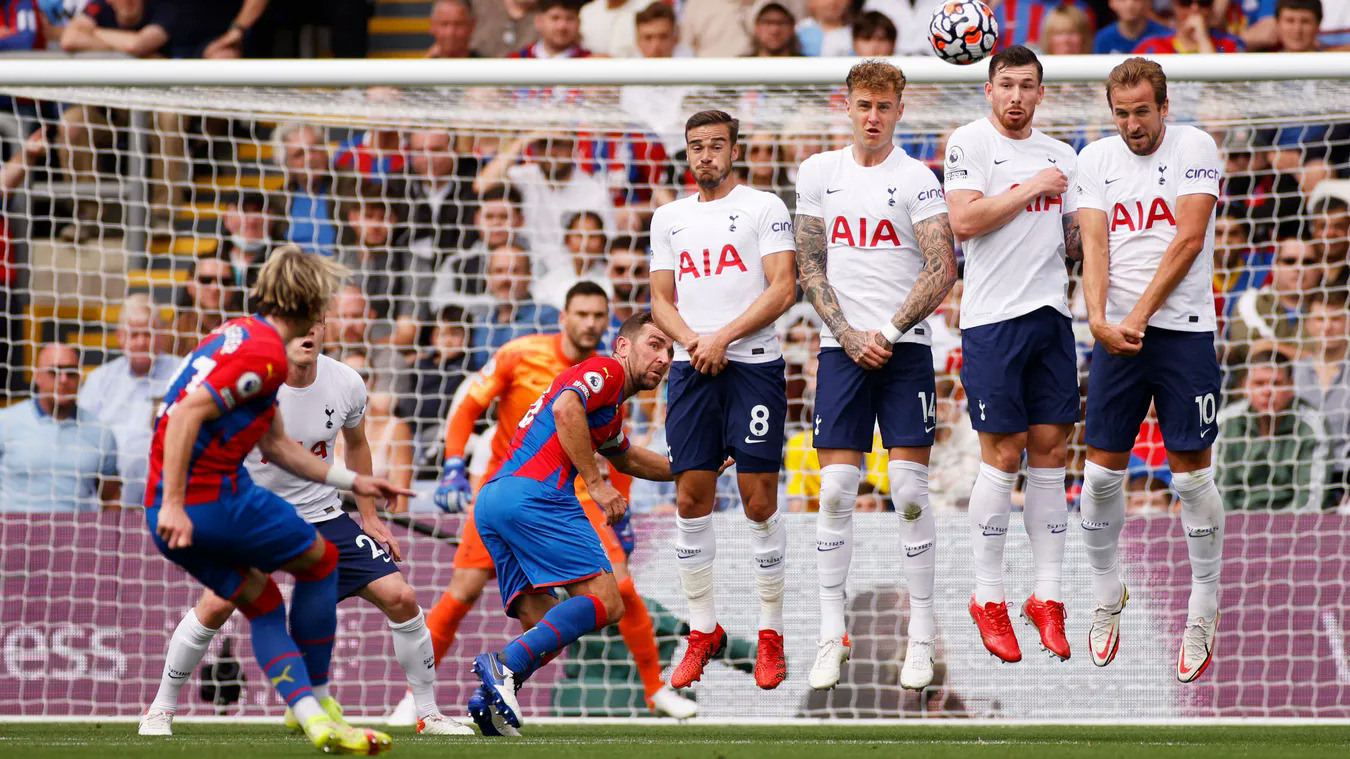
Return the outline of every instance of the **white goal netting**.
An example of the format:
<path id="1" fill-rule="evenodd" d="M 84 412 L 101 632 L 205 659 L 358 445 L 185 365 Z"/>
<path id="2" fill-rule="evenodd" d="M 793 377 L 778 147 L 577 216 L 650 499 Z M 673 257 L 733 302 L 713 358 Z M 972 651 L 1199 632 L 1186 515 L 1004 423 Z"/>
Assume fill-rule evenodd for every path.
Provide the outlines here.
<path id="1" fill-rule="evenodd" d="M 156 688 L 167 638 L 199 588 L 152 549 L 140 510 L 151 412 L 176 362 L 206 330 L 248 308 L 243 291 L 271 246 L 286 240 L 345 261 L 357 274 L 328 317 L 327 350 L 369 377 L 368 430 L 378 469 L 423 493 L 406 504 L 420 524 L 454 534 L 460 518 L 440 515 L 430 498 L 443 455 L 445 417 L 462 382 L 511 337 L 554 329 L 569 285 L 590 278 L 612 293 L 616 319 L 646 305 L 647 226 L 653 207 L 688 191 L 681 125 L 694 111 L 718 107 L 741 119 L 742 177 L 794 205 L 795 168 L 808 155 L 849 143 L 841 86 L 547 86 L 354 89 L 0 87 L 3 213 L 0 282 L 0 538 L 4 592 L 0 615 L 0 715 L 137 714 Z M 792 515 L 786 615 L 790 678 L 775 693 L 758 692 L 750 675 L 756 607 L 743 519 L 730 486 L 719 496 L 719 613 L 733 640 L 725 667 L 715 663 L 696 689 L 702 715 L 721 718 L 856 717 L 1163 718 L 1193 716 L 1349 716 L 1347 456 L 1350 445 L 1350 326 L 1346 302 L 1350 214 L 1350 90 L 1343 79 L 1172 83 L 1171 122 L 1194 124 L 1212 133 L 1227 160 L 1214 253 L 1225 382 L 1217 467 L 1230 515 L 1218 657 L 1198 684 L 1179 686 L 1172 671 L 1191 578 L 1156 420 L 1143 424 L 1131 464 L 1124 560 L 1131 594 L 1118 662 L 1098 671 L 1087 656 L 1088 570 L 1072 525 L 1065 581 L 1073 659 L 1060 663 L 1039 655 L 1031 627 L 1017 626 L 1026 660 L 1001 666 L 986 654 L 964 608 L 973 584 L 965 505 L 980 459 L 960 388 L 959 287 L 935 319 L 940 428 L 932 479 L 938 523 L 939 678 L 922 696 L 898 688 L 907 616 L 894 513 L 861 514 L 848 605 L 854 656 L 838 689 L 817 695 L 806 687 L 817 615 L 812 513 Z M 645 716 L 643 687 L 617 631 L 585 640 L 521 692 L 533 715 Z M 357 599 L 343 603 L 334 663 L 335 693 L 352 715 L 381 716 L 401 697 L 405 686 L 380 612 Z M 788 367 L 789 415 L 780 504 L 796 513 L 813 511 L 818 487 L 809 440 L 819 323 L 809 305 L 799 303 L 778 323 Z M 673 489 L 637 484 L 631 494 L 640 539 L 631 567 L 653 617 L 664 660 L 681 651 L 684 606 L 673 565 Z M 232 619 L 185 692 L 180 714 L 279 714 L 281 706 L 252 660 L 244 621 Z M 911 84 L 897 143 L 937 169 L 950 130 L 988 112 L 980 86 Z M 439 698 L 446 713 L 461 713 L 473 679 L 468 660 L 512 634 L 493 587 L 465 620 L 440 672 Z M 1112 130 L 1101 84 L 1050 82 L 1036 124 L 1078 148 Z M 453 543 L 398 526 L 408 557 L 404 570 L 427 608 L 450 579 Z M 632 439 L 664 451 L 663 390 L 632 402 Z M 1031 592 L 1026 537 L 1015 526 L 1008 545 L 1009 600 Z M 1080 430 L 1073 443 L 1067 494 L 1075 508 L 1084 464 Z M 69 423 L 46 426 L 32 399 L 80 409 Z M 1073 276 L 1082 377 L 1092 340 Z M 868 477 L 871 507 L 888 512 L 884 466 Z"/>

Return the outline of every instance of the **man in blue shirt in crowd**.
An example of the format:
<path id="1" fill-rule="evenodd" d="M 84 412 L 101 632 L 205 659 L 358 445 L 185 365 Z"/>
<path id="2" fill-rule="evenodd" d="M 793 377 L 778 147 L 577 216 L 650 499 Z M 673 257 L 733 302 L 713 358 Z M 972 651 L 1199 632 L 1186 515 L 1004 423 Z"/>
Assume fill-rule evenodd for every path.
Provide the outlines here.
<path id="1" fill-rule="evenodd" d="M 1093 52 L 1097 54 L 1124 53 L 1131 53 L 1142 40 L 1149 37 L 1171 33 L 1171 29 L 1165 25 L 1151 19 L 1149 15 L 1151 3 L 1147 0 L 1109 0 L 1109 6 L 1118 18 L 1117 22 L 1102 28 L 1096 35 Z"/>

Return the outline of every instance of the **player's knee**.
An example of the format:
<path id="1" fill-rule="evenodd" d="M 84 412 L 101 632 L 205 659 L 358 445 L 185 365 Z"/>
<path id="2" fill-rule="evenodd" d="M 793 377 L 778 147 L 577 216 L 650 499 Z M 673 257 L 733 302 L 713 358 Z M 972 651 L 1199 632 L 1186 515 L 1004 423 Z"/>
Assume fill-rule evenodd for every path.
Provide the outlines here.
<path id="1" fill-rule="evenodd" d="M 297 581 L 304 582 L 318 581 L 328 577 L 336 571 L 339 555 L 337 547 L 325 537 L 318 535 L 314 545 L 305 554 L 305 558 L 310 560 L 302 566 L 292 568 L 291 572 Z"/>
<path id="2" fill-rule="evenodd" d="M 710 514 L 713 508 L 713 502 L 715 498 L 706 498 L 704 494 L 695 492 L 691 489 L 678 489 L 676 499 L 677 512 L 681 516 L 687 518 L 693 518 Z"/>
<path id="3" fill-rule="evenodd" d="M 1211 468 L 1206 468 L 1185 472 L 1179 472 L 1172 475 L 1172 487 L 1183 500 L 1183 508 L 1189 496 L 1195 495 L 1213 483 L 1213 474 Z"/>
<path id="4" fill-rule="evenodd" d="M 606 625 L 617 624 L 623 617 L 627 608 L 616 586 L 615 588 L 608 589 L 601 595 L 601 599 L 606 616 Z"/>
<path id="5" fill-rule="evenodd" d="M 485 586 L 487 579 L 487 574 L 481 570 L 471 569 L 455 569 L 447 590 L 453 599 L 461 603 L 471 605 L 477 602 Z"/>
<path id="6" fill-rule="evenodd" d="M 854 509 L 861 480 L 861 470 L 857 467 L 845 464 L 832 464 L 822 468 L 820 474 L 820 511 L 824 514 L 838 517 L 851 515 Z"/>
<path id="7" fill-rule="evenodd" d="M 1015 449 L 1010 446 L 1000 446 L 986 452 L 984 456 L 984 462 L 1004 472 L 1016 472 L 1020 469 L 1022 458 L 1022 449 Z"/>
<path id="8" fill-rule="evenodd" d="M 1096 499 L 1105 499 L 1121 493 L 1124 487 L 1126 472 L 1121 470 L 1113 470 L 1089 461 L 1085 464 L 1084 479 L 1084 490 L 1086 495 Z"/>
<path id="9" fill-rule="evenodd" d="M 927 467 L 913 462 L 897 460 L 888 464 L 888 474 L 893 507 L 904 520 L 911 522 L 919 521 L 929 509 Z"/>
<path id="10" fill-rule="evenodd" d="M 776 493 L 757 493 L 744 500 L 744 512 L 748 519 L 754 522 L 763 522 L 771 518 L 777 512 Z"/>
<path id="11" fill-rule="evenodd" d="M 406 583 L 402 583 L 380 595 L 380 606 L 390 620 L 396 623 L 405 622 L 417 616 L 420 610 L 415 591 Z"/>
<path id="12" fill-rule="evenodd" d="M 246 618 L 252 620 L 258 617 L 272 612 L 282 606 L 284 602 L 279 588 L 273 579 L 268 576 L 261 591 L 256 597 L 247 602 L 240 600 L 236 601 L 240 610 Z"/>
<path id="13" fill-rule="evenodd" d="M 214 593 L 207 591 L 193 609 L 198 620 L 203 626 L 213 629 L 218 629 L 225 624 L 236 608 L 234 604 L 220 597 Z"/>
<path id="14" fill-rule="evenodd" d="M 1060 467 L 1066 465 L 1068 453 L 1068 445 L 1067 440 L 1057 436 L 1044 439 L 1033 438 L 1028 443 L 1027 450 L 1030 466 L 1039 468 Z M 1016 471 L 1016 461 L 1011 468 L 1000 466 L 1005 471 Z"/>

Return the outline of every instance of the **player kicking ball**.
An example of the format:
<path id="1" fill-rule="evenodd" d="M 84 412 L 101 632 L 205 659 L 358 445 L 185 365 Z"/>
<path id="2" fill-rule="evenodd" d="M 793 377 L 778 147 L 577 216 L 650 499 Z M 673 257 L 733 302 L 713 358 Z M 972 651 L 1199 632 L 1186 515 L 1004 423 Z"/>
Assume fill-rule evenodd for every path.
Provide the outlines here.
<path id="1" fill-rule="evenodd" d="M 728 454 L 737 461 L 737 481 L 750 530 L 755 584 L 760 598 L 759 637 L 755 674 L 758 687 L 775 689 L 786 677 L 782 608 L 785 578 L 786 528 L 776 508 L 787 405 L 785 365 L 773 324 L 795 301 L 794 245 L 788 208 L 776 195 L 742 186 L 731 168 L 738 155 L 738 121 L 723 111 L 702 111 L 687 120 L 685 132 L 690 169 L 700 191 L 657 208 L 652 221 L 651 288 L 654 320 L 677 341 L 669 386 L 666 432 L 677 495 L 676 561 L 691 629 L 685 654 L 672 673 L 671 684 L 678 689 L 699 680 L 706 664 L 726 646 L 727 634 L 717 622 L 714 599 L 715 537 L 711 522 L 719 473 Z"/>
<path id="2" fill-rule="evenodd" d="M 612 525 L 627 511 L 627 502 L 602 476 L 593 455 L 599 451 L 618 470 L 646 480 L 670 481 L 668 460 L 643 448 L 631 448 L 623 432 L 622 403 L 637 392 L 657 388 L 670 366 L 671 339 L 654 324 L 650 312 L 639 312 L 625 321 L 617 334 L 613 357 L 591 357 L 560 374 L 520 421 L 503 466 L 481 489 L 474 512 L 479 533 L 493 561 L 507 614 L 518 619 L 525 631 L 499 651 L 479 654 L 472 665 L 481 682 L 469 710 L 485 735 L 500 734 L 502 725 L 518 728 L 523 721 L 515 690 L 524 680 L 581 636 L 618 621 L 625 610 L 606 552 L 574 492 L 578 474 Z M 559 602 L 553 588 L 565 588 L 569 598 Z"/>
<path id="3" fill-rule="evenodd" d="M 296 476 L 269 460 L 255 447 L 244 463 L 255 484 L 292 503 L 296 512 L 337 547 L 337 599 L 358 596 L 370 601 L 389 618 L 396 657 L 406 674 L 417 705 L 417 732 L 432 735 L 472 735 L 474 730 L 442 715 L 435 702 L 431 636 L 415 594 L 393 561 L 402 561 L 399 544 L 378 516 L 371 498 L 356 497 L 362 520 L 360 525 L 342 510 L 338 488 Z M 312 453 L 330 464 L 339 432 L 344 442 L 346 465 L 359 474 L 371 473 L 371 453 L 363 425 L 367 391 L 361 376 L 344 364 L 321 354 L 325 323 L 319 321 L 304 335 L 291 340 L 287 348 L 289 367 L 285 383 L 277 390 L 277 403 L 287 432 Z M 208 588 L 172 634 L 159 690 L 140 723 L 140 735 L 170 735 L 181 688 L 199 664 L 215 634 L 237 607 Z M 342 721 L 342 708 L 329 693 L 326 671 L 310 678 L 315 695 L 333 721 Z M 291 709 L 286 710 L 286 725 L 299 732 L 302 728 Z"/>
<path id="4" fill-rule="evenodd" d="M 1068 439 L 1079 416 L 1077 357 L 1067 296 L 1068 274 L 1064 258 L 1082 259 L 1075 191 L 1070 189 L 1077 156 L 1071 147 L 1031 127 L 1037 106 L 1044 96 L 1041 64 L 1032 50 L 1016 44 L 991 57 L 985 92 L 993 113 L 955 130 L 947 144 L 945 191 L 952 227 L 965 253 L 964 289 L 960 314 L 963 355 L 962 374 L 972 425 L 979 435 L 983 460 L 968 502 L 976 586 L 968 609 L 988 650 L 1003 661 L 1016 662 L 1023 656 L 1010 622 L 1003 588 L 1003 557 L 1014 488 L 1025 450 L 1027 459 L 1024 523 L 1031 546 L 1035 579 L 1034 591 L 1021 606 L 1023 616 L 1039 631 L 1042 646 L 1061 661 L 1070 658 L 1061 588 L 1067 521 L 1065 478 Z"/>
<path id="5" fill-rule="evenodd" d="M 821 466 L 820 506 L 817 521 L 817 567 L 821 607 L 820 642 L 809 680 L 812 689 L 827 690 L 839 683 L 841 666 L 851 655 L 845 624 L 845 591 L 853 544 L 852 522 L 864 455 L 871 450 L 876 425 L 888 450 L 890 495 L 901 520 L 899 534 L 911 607 L 907 650 L 899 681 L 904 688 L 921 689 L 932 683 L 936 626 L 933 611 L 936 529 L 929 505 L 928 463 L 937 423 L 931 328 L 924 321 L 941 303 L 957 278 L 954 245 L 942 189 L 928 167 L 893 145 L 894 131 L 903 109 L 904 74 L 881 60 L 856 64 L 847 75 L 847 110 L 854 138 L 850 147 L 811 156 L 798 168 L 796 242 L 800 285 L 828 329 L 821 332 L 814 438 Z"/>
<path id="6" fill-rule="evenodd" d="M 1125 482 L 1130 450 L 1151 403 L 1155 405 L 1177 494 L 1192 572 L 1192 583 L 1176 674 L 1181 682 L 1195 681 L 1209 665 L 1215 645 L 1225 514 L 1211 467 L 1221 375 L 1213 344 L 1216 322 L 1212 283 L 1214 215 L 1223 163 L 1213 138 L 1197 127 L 1165 124 L 1168 112 L 1167 79 L 1160 65 L 1143 58 L 1132 58 L 1113 68 L 1106 82 L 1107 97 L 1119 134 L 1091 143 L 1079 153 L 1079 216 L 1084 254 L 1084 290 L 1095 343 L 1089 375 L 1086 416 L 1087 459 L 1082 500 L 1082 535 L 1093 574 L 1092 587 L 1098 602 L 1089 630 L 1092 660 L 1099 667 L 1112 662 L 1120 645 L 1120 615 L 1130 597 L 1119 575 L 1118 545 L 1126 514 Z"/>
<path id="7" fill-rule="evenodd" d="M 276 395 L 288 373 L 287 343 L 304 334 L 321 318 L 347 270 L 341 265 L 288 244 L 275 249 L 262 268 L 252 294 L 258 314 L 229 321 L 207 335 L 181 365 L 156 413 L 146 492 L 146 520 L 158 550 L 220 597 L 237 606 L 250 622 L 252 646 L 259 665 L 315 747 L 329 753 L 374 754 L 391 748 L 389 735 L 369 729 L 357 729 L 331 717 L 315 695 L 312 683 L 326 681 L 337 622 L 339 549 L 281 497 L 253 483 L 243 462 L 256 444 L 267 459 L 296 476 L 364 496 L 389 498 L 412 492 L 326 462 L 287 436 L 283 419 L 276 416 Z M 289 624 L 280 589 L 268 574 L 282 568 L 295 577 Z"/>

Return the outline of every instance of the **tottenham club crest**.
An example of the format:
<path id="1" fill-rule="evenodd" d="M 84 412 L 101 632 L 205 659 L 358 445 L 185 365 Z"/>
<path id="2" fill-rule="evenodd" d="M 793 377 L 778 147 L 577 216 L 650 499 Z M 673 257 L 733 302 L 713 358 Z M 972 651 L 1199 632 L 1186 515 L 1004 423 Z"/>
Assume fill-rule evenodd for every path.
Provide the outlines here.
<path id="1" fill-rule="evenodd" d="M 897 188 L 892 186 L 888 186 L 887 191 L 889 196 L 888 205 L 892 207 L 895 206 L 895 202 L 894 194 Z"/>
<path id="2" fill-rule="evenodd" d="M 1160 165 L 1158 168 L 1160 175 L 1158 182 L 1159 185 L 1165 185 L 1165 173 L 1167 169 L 1167 165 Z"/>
<path id="3" fill-rule="evenodd" d="M 730 223 L 729 231 L 734 232 L 736 229 L 736 220 L 738 217 L 738 215 L 729 215 Z"/>
<path id="4" fill-rule="evenodd" d="M 332 417 L 336 410 L 325 407 L 325 414 L 327 418 L 326 425 L 326 429 L 332 429 L 333 425 Z"/>

